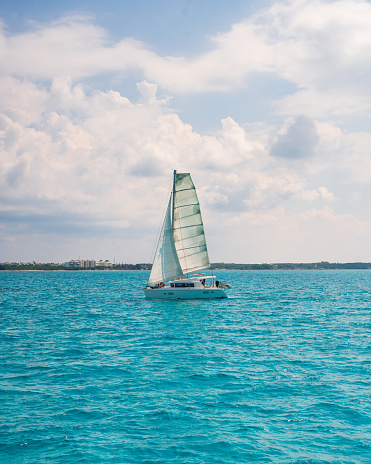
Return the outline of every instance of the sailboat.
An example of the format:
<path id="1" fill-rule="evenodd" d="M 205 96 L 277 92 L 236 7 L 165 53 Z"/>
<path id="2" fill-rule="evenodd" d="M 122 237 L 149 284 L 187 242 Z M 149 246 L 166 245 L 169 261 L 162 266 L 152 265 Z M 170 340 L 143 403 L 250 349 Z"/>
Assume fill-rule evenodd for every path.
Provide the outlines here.
<path id="1" fill-rule="evenodd" d="M 144 291 L 146 298 L 161 299 L 194 299 L 227 298 L 224 288 L 230 287 L 216 280 L 216 276 L 206 273 L 194 273 L 198 271 L 207 269 L 210 265 L 200 208 L 196 190 L 189 173 L 178 173 L 174 170 L 173 186 L 156 250 L 150 275 Z"/>

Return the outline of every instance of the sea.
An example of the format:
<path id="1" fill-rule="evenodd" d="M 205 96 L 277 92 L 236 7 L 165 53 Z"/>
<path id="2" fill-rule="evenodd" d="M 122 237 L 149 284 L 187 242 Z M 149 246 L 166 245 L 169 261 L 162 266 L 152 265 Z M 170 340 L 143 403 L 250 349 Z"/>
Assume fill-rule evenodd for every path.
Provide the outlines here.
<path id="1" fill-rule="evenodd" d="M 159 301 L 144 299 L 142 288 L 148 277 L 148 271 L 0 271 L 0 463 L 55 463 L 177 463 L 218 464 L 265 463 L 371 463 L 371 270 L 294 271 L 216 271 L 218 279 L 232 284 L 227 299 Z"/>

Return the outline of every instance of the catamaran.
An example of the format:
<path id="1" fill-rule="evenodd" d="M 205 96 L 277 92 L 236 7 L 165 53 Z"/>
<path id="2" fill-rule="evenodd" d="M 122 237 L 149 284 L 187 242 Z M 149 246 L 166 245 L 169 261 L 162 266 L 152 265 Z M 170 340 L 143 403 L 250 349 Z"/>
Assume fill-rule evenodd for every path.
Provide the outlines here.
<path id="1" fill-rule="evenodd" d="M 200 208 L 196 190 L 189 173 L 178 173 L 174 170 L 173 186 L 156 250 L 150 275 L 144 291 L 146 298 L 163 299 L 227 298 L 224 288 L 229 288 L 228 284 L 219 282 L 214 275 L 203 273 L 191 274 L 197 271 L 207 269 L 210 265 Z"/>

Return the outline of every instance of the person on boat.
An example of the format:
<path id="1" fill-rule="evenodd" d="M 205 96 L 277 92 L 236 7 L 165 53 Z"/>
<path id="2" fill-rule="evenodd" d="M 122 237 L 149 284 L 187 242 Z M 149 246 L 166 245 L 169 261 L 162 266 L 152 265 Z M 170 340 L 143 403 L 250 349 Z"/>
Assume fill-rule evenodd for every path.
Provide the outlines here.
<path id="1" fill-rule="evenodd" d="M 218 288 L 220 284 L 220 283 L 217 279 L 215 282 L 216 287 Z"/>

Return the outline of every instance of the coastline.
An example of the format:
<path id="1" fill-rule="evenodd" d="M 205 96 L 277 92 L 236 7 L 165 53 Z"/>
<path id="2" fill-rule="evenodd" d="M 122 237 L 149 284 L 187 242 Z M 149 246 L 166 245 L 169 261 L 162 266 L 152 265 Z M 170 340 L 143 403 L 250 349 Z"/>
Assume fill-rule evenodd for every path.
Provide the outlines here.
<path id="1" fill-rule="evenodd" d="M 242 270 L 266 271 L 277 270 L 371 270 L 371 263 L 365 262 L 341 263 L 333 263 L 322 261 L 311 263 L 268 263 L 257 264 L 223 263 L 211 263 L 209 269 L 215 271 Z M 147 263 L 133 264 L 116 264 L 109 268 L 68 268 L 61 265 L 48 263 L 27 264 L 11 262 L 13 263 L 0 263 L 0 271 L 66 271 L 70 272 L 83 271 L 147 271 L 151 270 L 151 264 Z"/>

